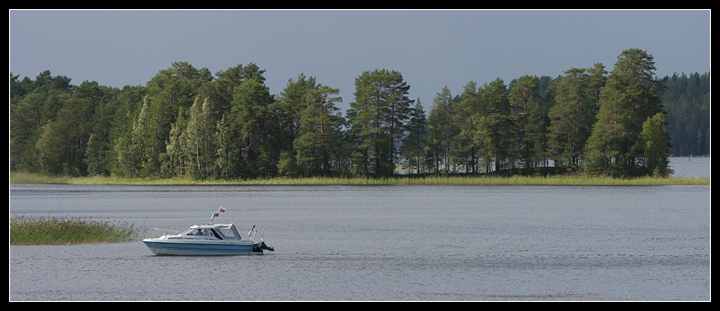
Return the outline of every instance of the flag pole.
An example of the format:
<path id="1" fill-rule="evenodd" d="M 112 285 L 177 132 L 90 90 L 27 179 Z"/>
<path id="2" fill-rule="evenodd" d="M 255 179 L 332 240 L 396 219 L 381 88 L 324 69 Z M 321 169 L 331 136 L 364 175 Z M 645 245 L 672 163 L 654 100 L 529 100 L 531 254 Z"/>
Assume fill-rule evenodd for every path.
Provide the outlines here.
<path id="1" fill-rule="evenodd" d="M 256 225 L 256 220 L 253 225 L 253 226 L 248 234 L 249 238 L 252 239 L 253 237 L 253 233 L 255 233 L 256 229 L 255 231 Z"/>
<path id="2" fill-rule="evenodd" d="M 210 223 L 208 224 L 212 225 L 213 221 L 214 218 L 218 216 L 220 212 L 225 212 L 225 210 L 221 205 L 218 210 L 212 214 L 211 218 L 210 219 Z"/>

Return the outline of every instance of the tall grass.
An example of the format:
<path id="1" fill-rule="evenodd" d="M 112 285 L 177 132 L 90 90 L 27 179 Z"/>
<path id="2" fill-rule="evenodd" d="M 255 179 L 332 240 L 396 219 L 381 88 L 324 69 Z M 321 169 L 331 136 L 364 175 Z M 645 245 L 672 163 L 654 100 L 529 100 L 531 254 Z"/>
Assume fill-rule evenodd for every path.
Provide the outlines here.
<path id="1" fill-rule="evenodd" d="M 539 176 L 516 176 L 509 177 L 487 176 L 443 176 L 409 177 L 400 176 L 385 178 L 340 178 L 324 177 L 302 178 L 277 178 L 243 181 L 244 184 L 271 185 L 554 185 L 587 186 L 644 186 L 667 185 L 710 185 L 710 177 L 684 178 L 686 177 L 670 178 L 645 177 L 624 179 L 607 177 L 554 175 L 545 177 Z"/>
<path id="2" fill-rule="evenodd" d="M 248 180 L 238 179 L 198 180 L 184 177 L 166 178 L 132 178 L 110 177 L 52 177 L 29 173 L 11 172 L 11 183 L 47 183 L 113 185 L 578 185 L 601 186 L 694 185 L 710 185 L 710 177 L 670 177 L 666 178 L 656 177 L 618 178 L 584 175 L 514 176 L 509 177 L 495 176 L 428 176 L 398 175 L 386 178 L 344 177 L 319 177 L 297 178 L 278 177 L 272 178 L 261 178 Z"/>
<path id="3" fill-rule="evenodd" d="M 70 182 L 72 178 L 64 176 L 51 176 L 33 173 L 23 172 L 16 172 L 10 171 L 10 183 L 21 183 L 44 184 L 65 184 Z"/>
<path id="4" fill-rule="evenodd" d="M 95 221 L 90 218 L 72 217 L 57 218 L 53 217 L 43 218 L 25 217 L 25 215 L 11 218 L 10 225 L 10 245 L 64 244 L 95 243 L 104 243 L 130 241 L 139 237 L 145 230 L 124 222 Z"/>

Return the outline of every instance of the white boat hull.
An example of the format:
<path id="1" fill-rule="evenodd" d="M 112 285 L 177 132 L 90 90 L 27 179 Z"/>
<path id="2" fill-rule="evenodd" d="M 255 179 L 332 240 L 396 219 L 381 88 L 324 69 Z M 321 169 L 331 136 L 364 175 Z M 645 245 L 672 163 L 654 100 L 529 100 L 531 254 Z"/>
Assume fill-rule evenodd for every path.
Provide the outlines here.
<path id="1" fill-rule="evenodd" d="M 154 254 L 159 255 L 197 256 L 224 256 L 247 255 L 260 255 L 264 253 L 256 244 L 244 242 L 226 242 L 204 241 L 188 240 L 190 241 L 178 241 L 155 239 L 145 239 L 143 241 L 146 245 Z"/>

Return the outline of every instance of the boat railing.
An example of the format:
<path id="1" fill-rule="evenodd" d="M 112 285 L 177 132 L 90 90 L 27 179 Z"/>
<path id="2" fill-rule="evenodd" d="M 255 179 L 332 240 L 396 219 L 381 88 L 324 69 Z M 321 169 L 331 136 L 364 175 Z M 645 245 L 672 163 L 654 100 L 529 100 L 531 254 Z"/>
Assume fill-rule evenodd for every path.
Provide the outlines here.
<path id="1" fill-rule="evenodd" d="M 163 233 L 163 235 L 169 235 L 170 232 L 177 234 L 181 232 L 177 230 L 166 229 L 158 228 L 153 228 L 153 230 L 158 231 L 162 231 Z"/>

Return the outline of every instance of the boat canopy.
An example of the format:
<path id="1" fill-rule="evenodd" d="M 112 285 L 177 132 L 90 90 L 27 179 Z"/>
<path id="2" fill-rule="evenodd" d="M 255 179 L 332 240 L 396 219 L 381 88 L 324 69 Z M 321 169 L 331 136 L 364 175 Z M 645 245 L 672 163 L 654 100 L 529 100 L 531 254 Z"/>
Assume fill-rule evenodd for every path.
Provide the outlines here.
<path id="1" fill-rule="evenodd" d="M 241 241 L 242 239 L 235 226 L 231 223 L 232 224 L 223 224 L 201 225 L 194 225 L 190 227 L 190 229 L 184 232 L 183 235 L 201 236 L 205 236 L 214 237 L 221 240 L 234 240 Z"/>

